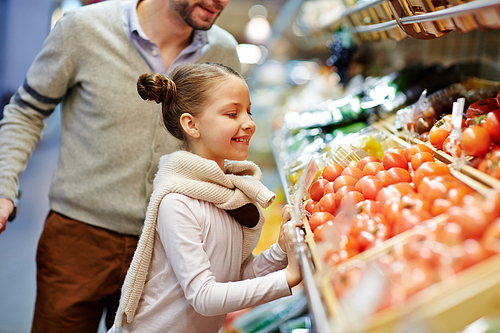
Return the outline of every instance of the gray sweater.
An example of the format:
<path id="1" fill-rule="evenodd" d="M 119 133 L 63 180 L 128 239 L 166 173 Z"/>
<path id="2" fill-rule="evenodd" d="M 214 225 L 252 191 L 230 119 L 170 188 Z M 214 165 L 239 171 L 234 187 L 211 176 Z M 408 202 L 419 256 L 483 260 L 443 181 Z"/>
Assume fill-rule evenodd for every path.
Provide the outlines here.
<path id="1" fill-rule="evenodd" d="M 105 1 L 69 12 L 58 22 L 45 41 L 41 51 L 29 69 L 24 83 L 18 90 L 4 110 L 4 118 L 0 123 L 0 195 L 15 199 L 19 175 L 24 171 L 27 161 L 43 130 L 43 120 L 52 113 L 57 104 L 61 103 L 61 142 L 59 159 L 49 194 L 51 209 L 77 220 L 124 234 L 139 235 L 145 216 L 146 207 L 153 189 L 153 180 L 157 170 L 160 157 L 177 149 L 179 144 L 164 128 L 161 122 L 161 106 L 141 99 L 136 90 L 136 82 L 140 74 L 151 70 L 125 33 L 120 15 L 119 1 Z M 223 63 L 239 70 L 240 66 L 235 47 L 237 43 L 229 33 L 214 25 L 208 32 L 210 47 L 199 62 L 214 61 Z"/>

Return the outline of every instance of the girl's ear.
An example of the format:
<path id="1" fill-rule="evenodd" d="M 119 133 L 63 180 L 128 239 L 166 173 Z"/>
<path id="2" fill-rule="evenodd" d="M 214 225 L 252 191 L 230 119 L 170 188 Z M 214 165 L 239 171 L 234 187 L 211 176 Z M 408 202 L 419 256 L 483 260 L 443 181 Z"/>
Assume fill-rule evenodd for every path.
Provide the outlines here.
<path id="1" fill-rule="evenodd" d="M 199 138 L 200 134 L 199 130 L 196 124 L 196 120 L 194 116 L 188 113 L 183 113 L 180 118 L 180 123 L 183 129 L 186 134 L 193 138 Z"/>

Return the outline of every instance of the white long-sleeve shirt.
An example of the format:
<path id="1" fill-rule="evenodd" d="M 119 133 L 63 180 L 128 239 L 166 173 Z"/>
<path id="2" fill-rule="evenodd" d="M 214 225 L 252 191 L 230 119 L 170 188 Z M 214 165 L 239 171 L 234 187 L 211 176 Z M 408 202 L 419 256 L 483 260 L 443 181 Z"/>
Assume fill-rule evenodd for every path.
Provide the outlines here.
<path id="1" fill-rule="evenodd" d="M 142 296 L 133 323 L 124 325 L 119 331 L 113 327 L 109 332 L 217 332 L 223 325 L 227 313 L 265 303 L 291 294 L 284 271 L 287 264 L 286 254 L 275 244 L 255 258 L 247 266 L 240 280 L 242 237 L 242 227 L 229 214 L 210 203 L 171 192 L 162 199 L 159 209 L 152 262 Z"/>

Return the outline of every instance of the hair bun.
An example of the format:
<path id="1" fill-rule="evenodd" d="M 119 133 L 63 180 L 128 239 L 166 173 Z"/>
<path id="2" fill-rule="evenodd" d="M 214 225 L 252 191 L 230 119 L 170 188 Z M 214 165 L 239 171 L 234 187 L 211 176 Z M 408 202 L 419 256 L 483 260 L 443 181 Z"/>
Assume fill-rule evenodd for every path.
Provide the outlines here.
<path id="1" fill-rule="evenodd" d="M 139 76 L 137 83 L 137 90 L 140 96 L 145 100 L 155 101 L 157 103 L 167 103 L 171 101 L 176 97 L 177 93 L 176 85 L 172 80 L 168 79 L 165 75 L 156 73 L 144 73 Z"/>

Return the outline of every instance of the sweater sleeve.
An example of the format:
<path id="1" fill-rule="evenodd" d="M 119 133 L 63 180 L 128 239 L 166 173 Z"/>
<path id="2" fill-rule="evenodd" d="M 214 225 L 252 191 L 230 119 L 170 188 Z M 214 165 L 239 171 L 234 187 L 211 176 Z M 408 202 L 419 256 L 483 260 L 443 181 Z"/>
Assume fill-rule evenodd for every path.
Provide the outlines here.
<path id="1" fill-rule="evenodd" d="M 275 243 L 267 250 L 254 257 L 246 266 L 242 276 L 243 279 L 247 279 L 265 275 L 275 271 L 280 270 L 286 268 L 288 262 L 286 253 L 282 251 L 277 243 Z"/>
<path id="2" fill-rule="evenodd" d="M 40 52 L 30 67 L 24 82 L 18 89 L 4 109 L 3 118 L 0 122 L 0 194 L 13 200 L 17 194 L 18 177 L 25 170 L 27 162 L 36 144 L 39 140 L 44 126 L 44 119 L 50 115 L 66 93 L 71 67 L 71 56 L 65 52 L 62 23 L 58 22 L 45 41 Z"/>
<path id="3" fill-rule="evenodd" d="M 203 238 L 203 217 L 196 207 L 188 207 L 185 201 L 172 199 L 168 194 L 160 205 L 157 228 L 168 258 L 176 258 L 169 261 L 187 300 L 196 311 L 205 316 L 215 316 L 262 304 L 291 294 L 286 279 L 284 270 L 275 271 L 266 275 L 240 281 L 217 282 L 211 268 L 209 257 L 204 249 Z"/>

